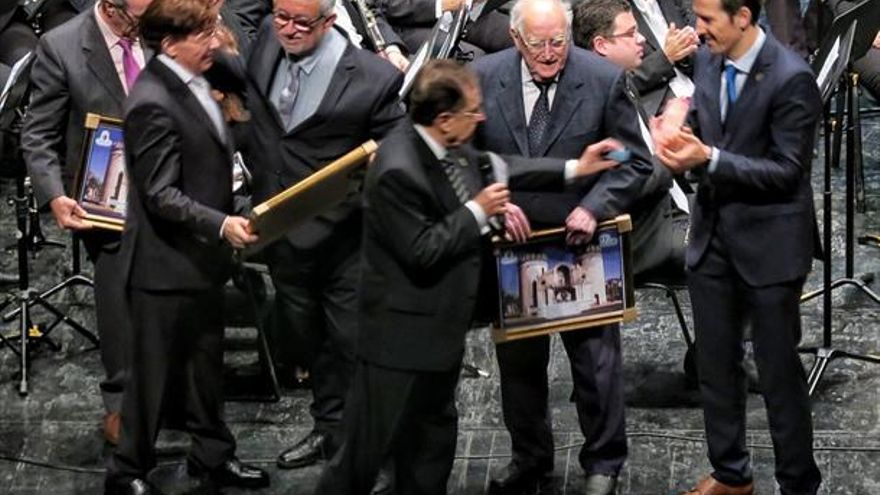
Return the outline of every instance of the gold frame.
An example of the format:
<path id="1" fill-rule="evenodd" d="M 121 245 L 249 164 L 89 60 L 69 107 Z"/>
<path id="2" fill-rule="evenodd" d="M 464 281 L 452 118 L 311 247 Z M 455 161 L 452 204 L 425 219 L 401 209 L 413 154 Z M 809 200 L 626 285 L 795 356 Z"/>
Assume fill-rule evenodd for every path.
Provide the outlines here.
<path id="1" fill-rule="evenodd" d="M 125 214 L 122 219 L 116 217 L 99 213 L 95 208 L 83 203 L 82 199 L 84 194 L 83 187 L 90 164 L 95 133 L 102 124 L 117 127 L 121 130 L 123 124 L 123 120 L 92 113 L 87 113 L 84 125 L 86 132 L 79 171 L 77 175 L 75 196 L 78 204 L 88 212 L 83 222 L 93 227 L 120 232 L 122 232 L 125 222 Z M 125 179 L 127 182 L 127 169 L 123 169 Z"/>
<path id="2" fill-rule="evenodd" d="M 503 303 L 500 284 L 498 290 L 499 297 L 498 308 L 492 327 L 493 342 L 500 343 L 531 337 L 616 323 L 633 321 L 638 315 L 635 307 L 630 234 L 632 230 L 632 223 L 629 215 L 621 215 L 612 220 L 603 222 L 597 227 L 597 231 L 614 227 L 622 241 L 621 252 L 623 292 L 623 308 L 584 316 L 563 317 L 537 323 L 508 326 L 503 326 Z M 501 250 L 545 241 L 553 237 L 562 237 L 565 233 L 565 227 L 534 232 L 529 240 L 522 244 L 505 241 L 495 243 L 497 256 Z"/>

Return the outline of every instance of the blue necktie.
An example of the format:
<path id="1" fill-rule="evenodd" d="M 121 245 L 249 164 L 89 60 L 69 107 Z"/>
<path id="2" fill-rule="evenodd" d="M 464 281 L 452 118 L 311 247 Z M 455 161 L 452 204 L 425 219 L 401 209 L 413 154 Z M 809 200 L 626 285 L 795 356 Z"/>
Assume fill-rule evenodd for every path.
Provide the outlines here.
<path id="1" fill-rule="evenodd" d="M 725 64 L 724 74 L 725 73 L 727 97 L 727 110 L 729 114 L 731 108 L 736 101 L 737 97 L 736 80 L 736 76 L 738 72 L 737 68 L 733 64 L 729 62 Z"/>

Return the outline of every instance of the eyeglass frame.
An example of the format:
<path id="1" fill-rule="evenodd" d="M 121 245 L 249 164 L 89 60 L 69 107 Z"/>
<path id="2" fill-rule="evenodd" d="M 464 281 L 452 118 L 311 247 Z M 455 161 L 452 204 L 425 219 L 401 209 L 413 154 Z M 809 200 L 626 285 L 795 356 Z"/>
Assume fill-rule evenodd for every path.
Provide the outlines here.
<path id="1" fill-rule="evenodd" d="M 283 29 L 292 23 L 295 30 L 304 33 L 311 33 L 320 22 L 329 16 L 326 14 L 319 14 L 318 16 L 311 19 L 305 20 L 298 19 L 282 11 L 272 11 L 273 23 L 277 29 Z"/>
<path id="2" fill-rule="evenodd" d="M 563 33 L 549 39 L 538 40 L 532 39 L 526 39 L 526 35 L 517 29 L 513 31 L 526 48 L 533 53 L 540 53 L 548 48 L 552 51 L 563 49 L 571 40 L 571 34 L 568 32 Z M 554 46 L 555 42 L 559 46 Z"/>
<path id="3" fill-rule="evenodd" d="M 635 26 L 630 29 L 622 33 L 613 34 L 609 35 L 603 37 L 610 40 L 620 38 L 631 38 L 635 39 L 640 33 L 637 28 L 637 26 Z"/>

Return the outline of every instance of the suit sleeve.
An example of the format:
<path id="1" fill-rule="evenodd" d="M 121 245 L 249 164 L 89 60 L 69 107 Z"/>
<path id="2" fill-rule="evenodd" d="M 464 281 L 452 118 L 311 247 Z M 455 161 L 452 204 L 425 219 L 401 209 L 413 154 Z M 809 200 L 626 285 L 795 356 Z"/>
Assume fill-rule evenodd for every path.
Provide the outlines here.
<path id="1" fill-rule="evenodd" d="M 509 179 L 509 187 L 514 190 L 534 191 L 557 190 L 561 192 L 564 186 L 565 160 L 550 158 L 529 158 L 512 155 L 506 155 L 502 157 L 508 167 Z"/>
<path id="2" fill-rule="evenodd" d="M 374 139 L 382 139 L 404 116 L 404 112 L 399 97 L 399 91 L 402 85 L 404 76 L 396 69 L 392 69 L 393 75 L 387 78 L 383 87 L 378 93 L 371 113 L 370 130 Z"/>
<path id="3" fill-rule="evenodd" d="M 637 90 L 641 94 L 647 93 L 665 85 L 675 76 L 674 67 L 662 50 L 656 50 L 644 58 L 640 66 L 633 71 L 633 81 Z"/>
<path id="4" fill-rule="evenodd" d="M 759 194 L 774 196 L 793 194 L 800 185 L 811 159 L 812 150 L 806 147 L 812 143 L 821 109 L 821 98 L 813 76 L 808 72 L 801 72 L 781 87 L 782 91 L 777 91 L 768 110 L 771 136 L 769 149 L 759 156 L 745 156 L 720 150 L 717 168 L 707 175 L 713 184 L 726 185 Z"/>
<path id="5" fill-rule="evenodd" d="M 589 211 L 599 222 L 631 211 L 632 207 L 641 199 L 645 186 L 653 171 L 652 159 L 639 129 L 637 110 L 625 92 L 625 76 L 621 71 L 613 85 L 604 110 L 603 124 L 607 136 L 619 140 L 633 154 L 630 160 L 615 167 L 602 172 L 595 184 L 590 188 L 580 202 L 580 206 Z"/>
<path id="6" fill-rule="evenodd" d="M 182 145 L 175 123 L 158 105 L 137 106 L 126 115 L 124 134 L 127 156 L 131 158 L 129 166 L 132 184 L 148 213 L 156 216 L 167 222 L 183 224 L 185 228 L 209 242 L 220 242 L 219 234 L 226 214 L 202 204 L 185 195 L 178 186 L 181 176 L 181 157 L 179 149 Z"/>
<path id="7" fill-rule="evenodd" d="M 473 214 L 463 205 L 439 220 L 426 209 L 427 201 L 436 201 L 427 191 L 423 191 L 402 170 L 392 170 L 380 175 L 375 183 L 367 191 L 371 228 L 376 229 L 383 244 L 408 273 L 416 274 L 433 271 L 451 261 L 480 249 L 480 230 Z"/>
<path id="8" fill-rule="evenodd" d="M 70 109 L 70 94 L 67 82 L 68 75 L 60 57 L 44 39 L 38 45 L 36 56 L 31 72 L 31 81 L 32 85 L 29 111 L 22 130 L 21 144 L 28 172 L 33 182 L 38 204 L 42 206 L 56 197 L 66 195 L 62 175 L 62 167 L 74 165 L 64 163 L 64 136 Z"/>

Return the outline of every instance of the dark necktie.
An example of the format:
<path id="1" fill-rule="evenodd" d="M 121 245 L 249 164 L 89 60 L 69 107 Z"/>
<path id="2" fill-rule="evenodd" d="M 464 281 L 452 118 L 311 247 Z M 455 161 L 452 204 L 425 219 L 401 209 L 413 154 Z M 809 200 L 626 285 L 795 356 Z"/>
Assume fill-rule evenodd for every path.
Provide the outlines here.
<path id="1" fill-rule="evenodd" d="M 461 204 L 465 203 L 471 199 L 471 193 L 463 173 L 463 168 L 467 162 L 461 157 L 450 153 L 440 161 L 447 178 Z"/>
<path id="2" fill-rule="evenodd" d="M 548 82 L 540 83 L 534 80 L 534 84 L 538 87 L 540 94 L 533 108 L 530 120 L 528 124 L 528 138 L 529 152 L 530 156 L 536 156 L 539 152 L 543 143 L 550 118 L 550 114 L 548 94 L 549 89 L 552 82 Z"/>
<path id="3" fill-rule="evenodd" d="M 293 59 L 288 59 L 289 63 L 288 68 L 288 79 L 287 83 L 280 93 L 278 107 L 278 111 L 282 121 L 287 129 L 290 129 L 294 111 L 296 99 L 298 94 L 299 86 L 299 77 L 300 67 Z"/>

